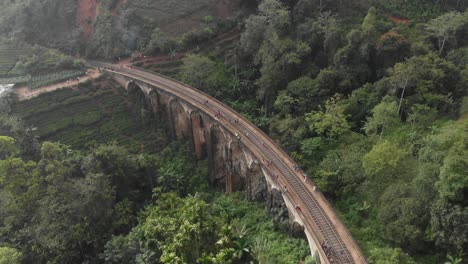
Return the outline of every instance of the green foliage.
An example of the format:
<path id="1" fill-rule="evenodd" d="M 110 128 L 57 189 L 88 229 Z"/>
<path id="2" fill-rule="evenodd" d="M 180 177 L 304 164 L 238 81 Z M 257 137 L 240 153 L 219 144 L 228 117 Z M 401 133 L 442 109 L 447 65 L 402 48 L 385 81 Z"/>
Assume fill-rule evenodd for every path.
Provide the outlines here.
<path id="1" fill-rule="evenodd" d="M 384 10 L 398 17 L 407 18 L 415 21 L 416 22 L 424 22 L 428 20 L 436 17 L 440 15 L 443 11 L 443 6 L 447 3 L 418 0 L 412 0 L 408 1 L 392 0 L 388 1 L 384 0 L 378 0 L 374 1 Z"/>
<path id="2" fill-rule="evenodd" d="M 233 219 L 234 224 L 237 218 L 240 225 L 248 228 L 249 232 L 245 237 L 255 259 L 260 262 L 265 263 L 296 263 L 310 254 L 309 249 L 306 243 L 303 239 L 292 238 L 286 235 L 283 231 L 279 231 L 267 213 L 262 206 L 250 203 L 246 199 L 238 197 L 242 194 L 219 196 L 214 202 L 214 211 L 228 219 Z"/>
<path id="3" fill-rule="evenodd" d="M 21 262 L 22 254 L 17 249 L 8 247 L 0 247 L 0 264 L 20 264 Z"/>
<path id="4" fill-rule="evenodd" d="M 280 114 L 284 115 L 291 114 L 298 115 L 303 114 L 317 107 L 310 102 L 322 98 L 322 93 L 318 81 L 310 78 L 311 77 L 302 77 L 289 83 L 286 90 L 281 91 L 277 97 L 274 104 L 275 110 L 278 110 Z"/>
<path id="5" fill-rule="evenodd" d="M 435 240 L 435 243 L 442 248 L 456 250 L 463 250 L 467 243 L 467 226 L 466 219 L 468 216 L 468 210 L 466 206 L 464 207 L 447 203 L 448 202 L 437 202 L 432 205 L 431 212 L 431 218 L 430 223 L 431 227 L 430 231 L 431 239 Z"/>
<path id="6" fill-rule="evenodd" d="M 375 39 L 377 35 L 379 30 L 378 26 L 378 18 L 377 11 L 375 7 L 371 7 L 370 9 L 369 7 L 368 13 L 364 19 L 361 28 L 365 35 L 366 34 L 368 38 L 373 39 Z"/>
<path id="7" fill-rule="evenodd" d="M 264 39 L 273 35 L 276 30 L 284 30 L 291 22 L 289 12 L 281 2 L 277 0 L 264 0 L 259 6 L 259 14 L 250 16 L 246 21 L 246 30 L 241 37 L 241 45 L 244 51 L 253 56 L 260 48 Z"/>
<path id="8" fill-rule="evenodd" d="M 281 84 L 285 82 L 283 72 L 288 72 L 301 64 L 304 57 L 310 52 L 310 48 L 307 43 L 300 41 L 295 41 L 288 39 L 282 40 L 275 32 L 271 38 L 264 41 L 261 46 L 256 57 L 256 63 L 261 65 L 260 71 L 261 76 L 256 83 L 259 87 L 258 94 L 259 98 L 269 100 L 277 91 Z"/>
<path id="9" fill-rule="evenodd" d="M 388 31 L 388 32 L 380 36 L 378 40 L 376 45 L 377 55 L 381 58 L 382 62 L 382 67 L 387 68 L 392 66 L 396 63 L 402 61 L 410 55 L 411 44 L 407 38 L 403 35 L 395 31 Z"/>
<path id="10" fill-rule="evenodd" d="M 15 139 L 7 136 L 0 136 L 0 159 L 4 159 L 6 157 L 10 156 L 14 154 L 16 150 L 15 141 Z"/>
<path id="11" fill-rule="evenodd" d="M 99 15 L 96 20 L 94 24 L 94 32 L 92 42 L 88 50 L 88 54 L 97 57 L 110 58 L 114 58 L 122 55 L 127 52 L 127 48 L 122 39 L 120 33 L 116 29 L 116 22 L 115 18 L 109 11 L 105 10 L 100 10 Z"/>
<path id="12" fill-rule="evenodd" d="M 188 197 L 182 202 L 173 196 L 171 197 L 164 194 L 156 195 L 165 210 L 163 211 L 157 207 L 147 214 L 147 221 L 142 226 L 142 230 L 147 230 L 145 233 L 151 232 L 151 237 L 157 238 L 159 236 L 165 238 L 160 243 L 160 248 L 162 252 L 160 259 L 163 263 L 172 263 L 195 262 L 203 253 L 203 249 L 207 246 L 206 239 L 212 237 L 214 234 L 209 235 L 216 230 L 212 228 L 216 225 L 213 219 L 205 213 L 209 206 L 195 197 Z M 164 223 L 172 223 L 170 226 Z"/>
<path id="13" fill-rule="evenodd" d="M 11 68 L 10 74 L 18 75 L 33 74 L 31 75 L 38 74 L 50 71 L 57 71 L 75 69 L 79 69 L 83 67 L 80 61 L 72 58 L 72 57 L 64 55 L 64 54 L 57 50 L 49 49 L 38 45 L 34 45 L 31 50 L 27 53 L 19 57 L 19 60 L 16 64 L 12 70 Z"/>
<path id="14" fill-rule="evenodd" d="M 435 184 L 439 192 L 439 197 L 444 200 L 455 201 L 461 202 L 466 198 L 464 193 L 468 188 L 468 177 L 466 177 L 466 173 L 468 170 L 468 151 L 466 145 L 462 140 L 452 145 L 448 151 L 448 155 L 444 158 L 442 167 L 440 169 L 439 181 Z"/>
<path id="15" fill-rule="evenodd" d="M 104 245 L 113 233 L 128 232 L 135 222 L 135 207 L 140 207 L 149 199 L 152 188 L 156 185 L 158 173 L 174 163 L 183 168 L 183 173 L 197 172 L 194 177 L 184 182 L 185 193 L 200 191 L 205 191 L 207 178 L 205 170 L 191 165 L 186 151 L 176 144 L 165 151 L 158 157 L 142 154 L 138 155 L 130 154 L 127 149 L 114 145 L 102 145 L 92 149 L 85 153 L 75 152 L 65 145 L 59 143 L 43 142 L 39 162 L 24 161 L 20 158 L 9 157 L 0 161 L 0 191 L 2 199 L 0 206 L 0 227 L 1 241 L 20 241 L 22 251 L 26 260 L 41 263 L 48 261 L 73 263 L 93 260 L 104 249 Z M 180 209 L 168 204 L 163 207 L 161 212 L 167 213 L 167 217 L 175 217 L 179 222 L 173 222 L 175 230 L 190 232 L 199 225 L 195 222 L 190 226 L 184 225 L 189 221 L 196 221 L 205 216 L 207 209 L 205 203 L 195 196 L 191 196 L 182 215 L 173 214 Z M 200 243 L 201 247 L 211 245 L 214 239 L 209 233 L 216 224 L 214 217 L 197 235 L 202 239 L 208 239 L 209 243 Z M 192 236 L 183 234 L 180 238 L 184 240 L 186 252 L 191 252 Z M 181 250 L 176 240 L 173 248 L 166 248 L 168 256 Z M 220 263 L 227 263 L 223 257 L 217 255 L 220 259 Z M 170 191 L 181 191 L 160 185 Z M 168 199 L 175 196 L 167 195 Z"/>
<path id="16" fill-rule="evenodd" d="M 378 264 L 415 264 L 416 262 L 399 248 L 378 248 L 371 250 L 369 261 L 370 260 L 372 264 L 373 263 Z"/>
<path id="17" fill-rule="evenodd" d="M 123 259 L 131 263 L 137 263 L 142 260 L 146 262 L 175 263 L 230 263 L 234 259 L 233 250 L 226 251 L 229 246 L 229 242 L 232 238 L 230 232 L 225 228 L 230 228 L 226 222 L 219 221 L 214 215 L 205 213 L 209 210 L 210 205 L 195 196 L 190 196 L 182 199 L 173 193 L 162 193 L 157 190 L 154 194 L 156 204 L 147 208 L 142 214 L 140 224 L 136 227 L 125 237 L 115 237 L 106 245 L 106 249 L 103 255 L 107 263 L 122 263 Z M 132 245 L 139 245 L 131 251 Z"/>
<path id="18" fill-rule="evenodd" d="M 181 1 L 134 0 L 120 5 L 117 17 L 110 12 L 117 2 L 105 0 L 101 5 L 91 45 L 83 44 L 89 55 L 110 58 L 126 54 L 137 46 L 148 53 L 169 52 L 173 58 L 180 49 L 192 48 L 198 54 L 186 56 L 178 78 L 227 102 L 279 141 L 337 207 L 372 263 L 442 263 L 448 253 L 456 264 L 467 247 L 466 220 L 466 127 L 468 70 L 466 66 L 466 13 L 443 12 L 457 8 L 455 1 L 393 0 L 357 1 L 286 1 L 270 0 L 258 1 L 258 10 L 246 19 L 239 45 L 233 44 L 238 34 L 218 34 L 207 0 Z M 287 237 L 275 227 L 263 210 L 231 197 L 204 201 L 188 195 L 198 191 L 206 199 L 206 167 L 204 163 L 193 164 L 185 151 L 174 145 L 158 156 L 147 154 L 166 146 L 166 135 L 152 125 L 159 120 L 157 115 L 130 114 L 120 94 L 113 93 L 114 83 L 102 78 L 104 89 L 94 82 L 82 85 L 79 92 L 65 90 L 16 104 L 13 109 L 38 128 L 38 135 L 86 150 L 86 154 L 74 152 L 62 145 L 44 144 L 42 156 L 38 155 L 32 129 L 14 119 L 0 116 L 0 134 L 15 138 L 17 151 L 8 151 L 0 162 L 1 188 L 0 239 L 7 238 L 6 245 L 22 245 L 26 260 L 61 262 L 93 262 L 102 251 L 102 261 L 110 263 L 247 263 L 254 261 L 269 263 L 297 263 L 308 254 L 305 242 Z M 0 4 L 0 31 L 5 35 L 33 40 L 43 38 L 30 33 L 45 21 L 41 15 L 50 3 L 63 11 L 64 3 L 49 0 Z M 78 66 L 66 58 L 56 51 L 36 48 L 36 56 L 25 56 L 15 69 L 16 74 L 58 67 Z M 177 61 L 147 66 L 174 74 L 182 62 Z M 13 55 L 0 57 L 0 67 L 12 69 Z M 147 201 L 154 186 L 173 194 L 155 192 L 155 205 Z M 127 150 L 115 144 L 97 147 L 95 143 L 114 141 L 131 148 Z M 192 30 L 173 43 L 170 37 L 188 29 Z M 143 212 L 138 225 L 132 229 L 139 209 Z M 59 46 L 49 32 L 38 31 Z M 62 12 L 73 23 L 74 12 Z M 200 25 L 201 29 L 185 26 L 187 22 Z M 26 154 L 34 160 L 17 158 Z M 75 3 L 64 1 L 73 10 Z"/>
<path id="19" fill-rule="evenodd" d="M 400 162 L 404 157 L 405 153 L 396 145 L 388 141 L 384 141 L 372 147 L 372 150 L 363 157 L 363 167 L 365 172 L 369 175 L 375 175 L 381 172 L 391 173 L 392 170 L 397 168 Z"/>
<path id="20" fill-rule="evenodd" d="M 436 118 L 437 114 L 436 110 L 426 105 L 416 104 L 411 107 L 411 112 L 408 116 L 408 117 L 407 121 L 411 123 L 414 127 L 415 126 L 423 128 L 427 128 Z"/>
<path id="21" fill-rule="evenodd" d="M 184 196 L 190 193 L 205 193 L 208 189 L 208 173 L 206 170 L 206 166 L 197 166 L 196 164 L 192 164 L 189 160 L 190 156 L 188 155 L 189 150 L 178 144 L 172 144 L 161 153 L 162 158 L 159 163 L 159 168 L 158 168 L 156 181 L 161 187 L 162 191 L 168 192 L 172 191 Z M 201 161 L 199 165 L 203 164 Z"/>
<path id="22" fill-rule="evenodd" d="M 465 96 L 462 101 L 462 103 L 460 109 L 460 114 L 463 115 L 467 115 L 468 113 L 468 96 Z"/>
<path id="23" fill-rule="evenodd" d="M 313 171 L 314 181 L 322 191 L 338 195 L 342 193 L 354 193 L 365 180 L 365 173 L 362 164 L 362 158 L 367 152 L 368 142 L 360 142 L 361 138 L 357 137 L 356 142 L 350 144 L 346 141 L 346 147 L 341 147 L 336 150 L 328 152 L 323 159 L 321 159 L 318 166 Z M 316 151 L 323 155 L 324 150 L 328 147 L 325 143 Z M 319 155 L 315 154 L 308 157 L 316 157 Z M 305 147 L 303 144 L 303 150 Z"/>
<path id="24" fill-rule="evenodd" d="M 468 23 L 468 12 L 462 13 L 454 12 L 450 12 L 442 15 L 432 20 L 427 24 L 426 28 L 430 36 L 431 36 L 437 39 L 437 45 L 439 54 L 443 53 L 447 43 L 453 38 L 458 30 Z"/>
<path id="25" fill-rule="evenodd" d="M 145 49 L 145 53 L 152 54 L 158 52 L 166 53 L 170 50 L 172 43 L 171 44 L 171 39 L 163 32 L 158 28 L 154 28 L 153 33 L 152 31 L 150 39 Z"/>
<path id="26" fill-rule="evenodd" d="M 388 97 L 387 100 L 384 100 L 379 104 L 372 109 L 373 116 L 368 118 L 366 123 L 363 128 L 368 135 L 374 135 L 380 132 L 380 137 L 382 137 L 384 130 L 392 127 L 396 125 L 400 122 L 398 115 L 397 103 L 395 101 L 391 101 Z"/>
<path id="27" fill-rule="evenodd" d="M 180 79 L 185 82 L 194 86 L 200 89 L 207 91 L 215 92 L 216 88 L 221 88 L 219 87 L 227 83 L 226 76 L 223 71 L 223 67 L 218 67 L 218 65 L 213 61 L 210 58 L 198 55 L 191 54 L 184 58 L 184 63 L 181 69 Z"/>
<path id="28" fill-rule="evenodd" d="M 309 113 L 305 117 L 311 131 L 317 135 L 323 138 L 330 139 L 336 139 L 348 131 L 349 131 L 350 127 L 348 123 L 344 114 L 340 111 L 339 107 L 336 102 L 336 98 L 335 97 L 326 102 L 325 111 L 321 111 Z"/>

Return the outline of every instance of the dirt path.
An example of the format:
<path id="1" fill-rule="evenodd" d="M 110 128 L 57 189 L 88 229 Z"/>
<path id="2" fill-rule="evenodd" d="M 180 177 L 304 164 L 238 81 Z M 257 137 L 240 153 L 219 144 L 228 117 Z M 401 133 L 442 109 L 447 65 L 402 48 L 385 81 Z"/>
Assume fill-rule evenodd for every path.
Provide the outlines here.
<path id="1" fill-rule="evenodd" d="M 18 97 L 19 101 L 26 100 L 30 99 L 44 93 L 48 92 L 67 87 L 71 87 L 88 80 L 97 78 L 98 77 L 102 74 L 96 69 L 92 69 L 94 70 L 89 70 L 87 75 L 83 77 L 80 77 L 80 81 L 76 81 L 76 80 L 69 82 L 63 82 L 50 85 L 42 87 L 37 89 L 31 90 L 27 87 L 25 86 L 16 88 L 15 91 Z"/>

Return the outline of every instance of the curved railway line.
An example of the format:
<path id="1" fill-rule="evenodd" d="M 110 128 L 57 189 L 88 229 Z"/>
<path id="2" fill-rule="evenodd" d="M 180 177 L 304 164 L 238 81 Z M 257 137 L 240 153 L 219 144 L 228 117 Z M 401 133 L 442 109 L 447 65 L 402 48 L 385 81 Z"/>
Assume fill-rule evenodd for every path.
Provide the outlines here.
<path id="1" fill-rule="evenodd" d="M 163 90 L 187 102 L 212 117 L 221 111 L 222 115 L 217 121 L 233 134 L 243 135 L 241 142 L 257 157 L 273 161 L 268 169 L 278 175 L 276 179 L 278 186 L 281 186 L 283 194 L 287 196 L 292 203 L 301 207 L 300 216 L 304 224 L 304 228 L 309 231 L 318 247 L 319 254 L 330 263 L 368 263 L 359 247 L 330 204 L 320 192 L 316 190 L 312 182 L 294 169 L 294 161 L 270 138 L 262 131 L 241 115 L 219 101 L 204 93 L 178 81 L 162 75 L 133 67 L 126 67 L 107 64 L 93 63 L 98 66 L 106 68 L 106 71 L 132 79 L 144 82 Z"/>

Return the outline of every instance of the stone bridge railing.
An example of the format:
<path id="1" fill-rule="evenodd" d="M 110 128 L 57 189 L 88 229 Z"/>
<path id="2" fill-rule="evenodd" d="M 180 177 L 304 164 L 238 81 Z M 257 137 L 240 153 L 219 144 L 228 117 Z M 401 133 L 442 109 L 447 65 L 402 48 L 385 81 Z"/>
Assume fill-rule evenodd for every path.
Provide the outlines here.
<path id="1" fill-rule="evenodd" d="M 221 186 L 228 192 L 243 190 L 251 200 L 265 200 L 271 208 L 286 208 L 290 226 L 302 229 L 305 234 L 312 252 L 318 252 L 322 263 L 368 263 L 359 247 L 330 204 L 310 180 L 294 168 L 294 163 L 282 149 L 264 133 L 250 122 L 224 104 L 202 92 L 170 78 L 158 74 L 133 67 L 99 64 L 128 90 L 129 96 L 140 99 L 141 107 L 151 112 L 160 114 L 169 121 L 171 132 L 174 138 L 188 141 L 199 159 L 209 159 L 210 181 L 216 186 Z"/>

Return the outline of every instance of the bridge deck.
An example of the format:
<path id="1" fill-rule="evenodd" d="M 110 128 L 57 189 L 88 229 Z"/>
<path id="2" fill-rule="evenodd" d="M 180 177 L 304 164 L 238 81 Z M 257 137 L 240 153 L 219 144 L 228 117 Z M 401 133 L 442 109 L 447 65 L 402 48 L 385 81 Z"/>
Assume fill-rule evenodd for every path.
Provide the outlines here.
<path id="1" fill-rule="evenodd" d="M 308 180 L 304 182 L 304 176 L 294 170 L 294 163 L 286 153 L 269 137 L 245 118 L 224 104 L 204 93 L 178 81 L 158 74 L 140 69 L 121 67 L 106 66 L 113 69 L 108 71 L 150 84 L 174 95 L 210 115 L 214 115 L 220 110 L 224 116 L 223 125 L 232 133 L 243 135 L 242 142 L 250 148 L 254 148 L 259 157 L 274 161 L 268 168 L 278 173 L 278 185 L 288 188 L 285 194 L 294 203 L 302 208 L 301 217 L 304 223 L 304 228 L 312 232 L 317 245 L 324 243 L 328 246 L 327 253 L 319 248 L 319 253 L 323 256 L 332 254 L 333 262 L 328 263 L 367 263 L 359 247 L 322 193 L 314 189 L 313 183 Z M 237 118 L 238 122 L 229 122 L 228 119 L 233 120 Z M 248 137 L 244 136 L 246 131 L 250 133 Z"/>

